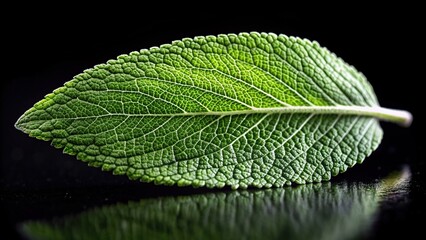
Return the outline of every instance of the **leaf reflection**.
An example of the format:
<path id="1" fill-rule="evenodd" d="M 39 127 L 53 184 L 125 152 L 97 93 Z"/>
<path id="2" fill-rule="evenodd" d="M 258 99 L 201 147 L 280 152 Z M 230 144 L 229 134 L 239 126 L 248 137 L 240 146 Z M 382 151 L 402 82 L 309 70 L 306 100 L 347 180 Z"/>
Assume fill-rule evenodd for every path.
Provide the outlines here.
<path id="1" fill-rule="evenodd" d="M 409 169 L 405 169 L 373 184 L 356 183 L 348 183 L 334 184 L 330 183 L 316 184 L 280 189 L 235 191 L 223 193 L 213 193 L 200 195 L 169 197 L 154 199 L 145 199 L 138 202 L 133 202 L 98 208 L 76 215 L 54 220 L 49 222 L 27 222 L 22 225 L 22 229 L 25 235 L 33 239 L 284 239 L 354 239 L 366 234 L 375 218 L 381 201 L 406 193 L 410 175 Z"/>

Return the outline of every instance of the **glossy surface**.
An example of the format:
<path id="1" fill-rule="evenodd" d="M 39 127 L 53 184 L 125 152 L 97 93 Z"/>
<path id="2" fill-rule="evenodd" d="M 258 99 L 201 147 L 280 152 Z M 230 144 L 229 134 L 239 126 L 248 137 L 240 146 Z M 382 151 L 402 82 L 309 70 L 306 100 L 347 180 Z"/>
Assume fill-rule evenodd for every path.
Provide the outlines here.
<path id="1" fill-rule="evenodd" d="M 407 197 L 411 176 L 411 172 L 407 167 L 398 172 L 395 172 L 375 183 L 367 184 L 359 182 L 352 182 L 311 184 L 294 187 L 278 188 L 266 190 L 236 191 L 145 199 L 139 201 L 110 205 L 89 210 L 82 213 L 48 221 L 30 221 L 22 223 L 19 227 L 27 237 L 37 239 L 139 239 L 143 238 L 158 239 L 278 239 L 286 238 L 295 239 L 351 239 L 366 235 L 377 217 L 380 205 L 388 201 L 394 201 Z"/>

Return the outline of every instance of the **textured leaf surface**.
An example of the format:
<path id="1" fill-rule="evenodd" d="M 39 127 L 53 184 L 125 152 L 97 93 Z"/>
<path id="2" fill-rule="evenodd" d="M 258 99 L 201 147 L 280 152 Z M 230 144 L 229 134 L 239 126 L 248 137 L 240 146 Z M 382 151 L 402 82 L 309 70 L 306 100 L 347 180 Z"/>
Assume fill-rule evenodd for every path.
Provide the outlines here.
<path id="1" fill-rule="evenodd" d="M 357 239 L 366 234 L 373 223 L 381 202 L 391 198 L 395 203 L 407 194 L 407 190 L 410 174 L 407 170 L 373 184 L 367 184 L 358 182 L 335 184 L 328 183 L 304 185 L 296 187 L 260 190 L 254 191 L 235 191 L 224 193 L 214 193 L 202 195 L 156 198 L 92 209 L 83 213 L 49 221 L 32 221 L 22 224 L 23 231 L 27 236 L 38 239 L 177 239 L 320 239 Z"/>
<path id="2" fill-rule="evenodd" d="M 380 143 L 383 134 L 373 111 L 378 105 L 373 90 L 362 74 L 316 43 L 283 35 L 250 33 L 243 33 L 186 39 L 146 50 L 125 55 L 85 71 L 38 103 L 19 119 L 16 126 L 32 136 L 49 141 L 57 148 L 64 148 L 64 152 L 105 170 L 113 170 L 114 174 L 126 174 L 131 178 L 154 183 L 217 187 L 230 186 L 234 188 L 251 186 L 266 187 L 324 181 L 364 160 Z"/>

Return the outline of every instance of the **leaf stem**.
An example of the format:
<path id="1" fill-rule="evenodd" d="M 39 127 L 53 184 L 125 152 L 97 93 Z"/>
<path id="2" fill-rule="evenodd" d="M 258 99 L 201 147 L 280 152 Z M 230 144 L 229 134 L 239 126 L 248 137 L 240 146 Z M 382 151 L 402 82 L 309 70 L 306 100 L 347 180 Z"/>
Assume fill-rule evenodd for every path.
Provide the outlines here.
<path id="1" fill-rule="evenodd" d="M 255 112 L 284 113 L 303 113 L 326 114 L 355 115 L 374 117 L 381 120 L 397 123 L 405 127 L 410 127 L 413 118 L 411 113 L 404 110 L 400 110 L 385 108 L 377 106 L 373 107 L 361 106 L 293 106 L 291 107 L 270 108 L 254 109 Z"/>
<path id="2" fill-rule="evenodd" d="M 405 127 L 409 127 L 412 122 L 412 116 L 410 112 L 404 110 L 400 110 L 385 108 L 377 106 L 374 107 L 360 106 L 299 106 L 291 106 L 293 107 L 273 108 L 269 108 L 269 111 L 265 108 L 261 109 L 263 111 L 282 113 L 303 113 L 326 114 L 355 115 L 374 117 L 382 120 L 397 123 Z"/>
<path id="3" fill-rule="evenodd" d="M 192 112 L 177 114 L 180 115 L 236 115 L 245 114 L 268 113 L 302 113 L 325 114 L 352 115 L 356 115 L 374 117 L 381 120 L 397 123 L 405 127 L 409 127 L 411 124 L 413 118 L 411 113 L 404 110 L 400 110 L 385 108 L 377 106 L 372 107 L 366 106 L 292 106 L 288 107 L 264 108 L 253 108 L 249 110 L 226 111 L 224 112 Z"/>

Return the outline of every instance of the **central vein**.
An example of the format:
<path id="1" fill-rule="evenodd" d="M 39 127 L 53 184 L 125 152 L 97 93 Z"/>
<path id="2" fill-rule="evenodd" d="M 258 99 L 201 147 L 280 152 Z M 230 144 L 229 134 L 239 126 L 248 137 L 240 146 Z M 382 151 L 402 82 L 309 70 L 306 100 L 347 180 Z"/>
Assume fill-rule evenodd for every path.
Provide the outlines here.
<path id="1" fill-rule="evenodd" d="M 350 115 L 373 117 L 382 120 L 398 123 L 404 126 L 409 126 L 412 120 L 412 116 L 409 112 L 401 110 L 397 110 L 379 107 L 357 106 L 292 106 L 290 107 L 258 108 L 254 108 L 245 110 L 227 111 L 218 111 L 196 112 L 168 113 L 127 114 L 126 115 L 159 117 L 164 116 L 168 116 L 172 117 L 177 116 L 203 116 L 210 115 L 225 116 L 232 115 L 255 114 L 259 114 L 263 113 L 268 114 L 293 114 L 300 113 L 323 114 Z M 124 115 L 122 114 L 110 114 L 113 115 Z"/>

